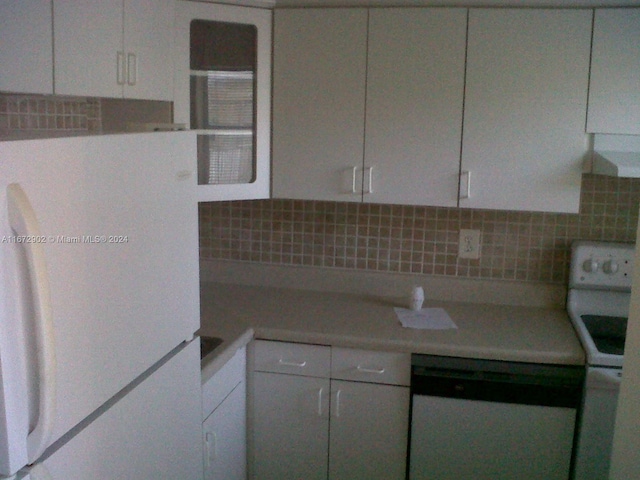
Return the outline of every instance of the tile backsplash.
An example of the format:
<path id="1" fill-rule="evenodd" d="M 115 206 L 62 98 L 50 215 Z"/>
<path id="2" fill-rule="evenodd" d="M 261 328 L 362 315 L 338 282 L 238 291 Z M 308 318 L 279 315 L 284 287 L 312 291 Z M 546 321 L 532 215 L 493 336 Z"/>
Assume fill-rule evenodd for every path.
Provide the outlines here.
<path id="1" fill-rule="evenodd" d="M 171 123 L 173 117 L 172 102 L 128 99 L 117 99 L 97 97 L 82 97 L 51 95 L 19 94 L 0 92 L 0 140 L 14 140 L 82 135 L 93 135 L 109 133 L 122 133 L 135 130 L 136 126 L 147 123 Z"/>
<path id="2" fill-rule="evenodd" d="M 80 97 L 70 97 L 47 95 L 34 95 L 6 94 L 2 93 L 0 97 L 0 138 L 14 138 L 67 135 L 85 133 L 101 133 L 101 105 L 99 99 Z"/>
<path id="3" fill-rule="evenodd" d="M 568 214 L 366 204 L 321 201 L 267 200 L 200 203 L 200 259 L 225 259 L 281 265 L 312 266 L 437 275 L 472 278 L 518 280 L 562 284 L 567 281 L 571 241 L 578 239 L 635 242 L 640 196 L 640 179 L 621 179 L 585 174 L 582 180 L 580 214 Z M 170 102 L 125 101 L 95 98 L 0 93 L 0 140 L 32 137 L 106 133 L 126 130 L 125 121 L 148 122 L 170 122 L 172 114 Z M 458 259 L 459 229 L 476 229 L 481 231 L 481 257 L 477 260 Z"/>
<path id="4" fill-rule="evenodd" d="M 271 264 L 326 267 L 492 279 L 516 280 L 563 284 L 567 281 L 571 242 L 575 239 L 635 242 L 640 196 L 640 179 L 622 179 L 586 174 L 582 178 L 580 214 L 569 214 L 366 204 L 319 201 L 280 200 L 233 201 L 200 204 L 200 259 L 224 259 Z M 481 231 L 481 254 L 478 260 L 458 259 L 459 229 L 476 229 Z"/>

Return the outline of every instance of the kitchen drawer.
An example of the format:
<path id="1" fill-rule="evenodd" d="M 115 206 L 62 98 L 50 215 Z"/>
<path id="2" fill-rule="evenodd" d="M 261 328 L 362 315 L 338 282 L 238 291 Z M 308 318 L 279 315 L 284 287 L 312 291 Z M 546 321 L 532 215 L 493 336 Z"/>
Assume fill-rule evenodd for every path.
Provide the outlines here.
<path id="1" fill-rule="evenodd" d="M 272 341 L 256 340 L 254 347 L 255 371 L 289 374 L 328 378 L 330 374 L 331 348 L 327 346 L 312 345 Z"/>
<path id="2" fill-rule="evenodd" d="M 331 371 L 331 379 L 337 379 L 406 386 L 410 386 L 411 360 L 410 354 L 406 353 L 385 352 L 340 348 L 332 348 Z"/>
<path id="3" fill-rule="evenodd" d="M 203 420 L 207 418 L 213 411 L 232 391 L 236 386 L 245 380 L 246 376 L 246 348 L 243 347 L 237 350 L 233 357 L 216 373 L 206 382 L 202 386 Z"/>

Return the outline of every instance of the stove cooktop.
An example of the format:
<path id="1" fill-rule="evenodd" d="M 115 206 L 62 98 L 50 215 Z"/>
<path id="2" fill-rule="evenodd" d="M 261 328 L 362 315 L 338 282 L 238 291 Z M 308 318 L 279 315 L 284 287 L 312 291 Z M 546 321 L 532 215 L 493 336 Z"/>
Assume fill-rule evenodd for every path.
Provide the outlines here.
<path id="1" fill-rule="evenodd" d="M 627 318 L 623 317 L 606 316 L 598 315 L 582 315 L 581 318 L 598 351 L 602 353 L 613 355 L 623 355 L 626 336 Z"/>
<path id="2" fill-rule="evenodd" d="M 622 368 L 631 287 L 635 244 L 577 241 L 572 246 L 572 251 L 567 308 L 570 317 L 585 351 L 589 365 Z"/>

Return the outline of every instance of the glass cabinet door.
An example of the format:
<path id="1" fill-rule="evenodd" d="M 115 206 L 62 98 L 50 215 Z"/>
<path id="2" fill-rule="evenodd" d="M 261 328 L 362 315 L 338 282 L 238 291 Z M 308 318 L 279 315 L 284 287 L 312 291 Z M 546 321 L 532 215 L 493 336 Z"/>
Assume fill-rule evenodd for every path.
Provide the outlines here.
<path id="1" fill-rule="evenodd" d="M 200 201 L 256 198 L 267 198 L 269 194 L 270 66 L 271 12 L 263 9 L 185 2 L 178 2 L 176 33 L 177 69 L 175 100 L 175 121 L 186 124 L 197 133 L 197 179 Z"/>
<path id="2" fill-rule="evenodd" d="M 254 25 L 238 24 L 206 20 L 192 20 L 190 30 L 190 76 L 191 128 L 208 132 L 198 136 L 198 184 L 218 184 L 251 183 L 255 178 L 254 146 L 255 128 L 255 74 L 257 59 L 257 31 Z"/>

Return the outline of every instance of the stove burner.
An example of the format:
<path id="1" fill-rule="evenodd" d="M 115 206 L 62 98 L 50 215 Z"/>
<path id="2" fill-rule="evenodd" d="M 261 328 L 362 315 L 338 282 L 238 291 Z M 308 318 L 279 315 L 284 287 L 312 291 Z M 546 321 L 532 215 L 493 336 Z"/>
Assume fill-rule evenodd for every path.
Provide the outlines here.
<path id="1" fill-rule="evenodd" d="M 606 316 L 598 315 L 582 315 L 581 318 L 599 352 L 601 353 L 617 355 L 623 355 L 626 335 L 627 322 L 627 318 L 623 317 Z"/>

